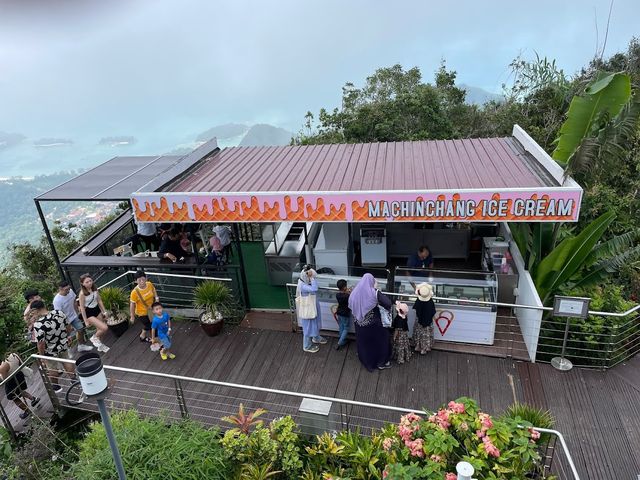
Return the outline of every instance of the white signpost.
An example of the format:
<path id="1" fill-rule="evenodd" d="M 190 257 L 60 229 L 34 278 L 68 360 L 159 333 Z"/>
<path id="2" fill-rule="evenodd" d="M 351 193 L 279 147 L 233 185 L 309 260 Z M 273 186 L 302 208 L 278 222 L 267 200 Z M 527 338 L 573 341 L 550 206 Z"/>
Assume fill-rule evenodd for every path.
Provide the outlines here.
<path id="1" fill-rule="evenodd" d="M 578 318 L 585 319 L 588 317 L 590 298 L 561 296 L 555 296 L 554 300 L 553 313 L 554 317 L 566 317 L 566 323 L 562 347 L 561 356 L 552 358 L 551 365 L 558 370 L 563 371 L 571 370 L 573 366 L 571 361 L 565 358 L 566 345 L 568 337 L 570 322 L 570 318 Z"/>

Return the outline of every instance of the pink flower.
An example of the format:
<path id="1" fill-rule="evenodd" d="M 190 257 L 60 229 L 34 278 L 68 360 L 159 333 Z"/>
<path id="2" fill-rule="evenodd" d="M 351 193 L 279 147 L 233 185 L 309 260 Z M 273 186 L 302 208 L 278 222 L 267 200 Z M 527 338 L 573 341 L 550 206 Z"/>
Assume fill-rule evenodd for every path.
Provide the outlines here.
<path id="1" fill-rule="evenodd" d="M 411 423 L 413 422 L 420 421 L 422 418 L 418 415 L 412 412 L 410 413 L 409 413 L 404 417 L 407 421 Z"/>
<path id="2" fill-rule="evenodd" d="M 540 437 L 540 432 L 537 431 L 532 428 L 529 428 L 529 433 L 530 431 L 531 438 L 533 441 L 537 441 Z"/>
<path id="3" fill-rule="evenodd" d="M 449 401 L 448 407 L 452 412 L 453 413 L 457 414 L 464 413 L 465 409 L 465 405 L 461 403 L 457 403 L 453 401 Z"/>
<path id="4" fill-rule="evenodd" d="M 469 430 L 469 426 L 468 426 L 467 422 L 462 422 L 460 426 L 460 429 L 464 431 L 468 431 Z"/>
<path id="5" fill-rule="evenodd" d="M 431 455 L 430 460 L 434 462 L 438 463 L 442 461 L 442 457 L 434 454 L 435 455 Z"/>
<path id="6" fill-rule="evenodd" d="M 423 439 L 415 439 L 417 440 L 409 441 L 405 441 L 405 445 L 410 449 L 410 452 L 412 456 L 420 457 L 420 458 L 424 457 L 423 443 Z"/>
<path id="7" fill-rule="evenodd" d="M 477 429 L 476 434 L 480 439 L 484 437 L 485 437 L 485 432 L 482 431 L 482 430 L 478 430 Z"/>
<path id="8" fill-rule="evenodd" d="M 398 430 L 398 433 L 401 438 L 405 441 L 409 440 L 410 439 L 413 432 L 413 429 L 409 427 L 405 426 L 400 426 Z"/>
<path id="9" fill-rule="evenodd" d="M 489 430 L 487 429 L 492 428 L 493 424 L 491 419 L 489 415 L 484 413 L 480 413 L 479 416 L 480 421 L 482 425 L 484 431 Z"/>
<path id="10" fill-rule="evenodd" d="M 450 473 L 452 472 L 445 474 L 445 480 L 457 480 L 457 475 L 454 473 Z"/>
<path id="11" fill-rule="evenodd" d="M 388 473 L 389 474 L 387 469 L 385 468 L 384 472 L 383 470 L 382 478 L 385 479 L 388 477 Z"/>
<path id="12" fill-rule="evenodd" d="M 445 430 L 449 428 L 450 424 L 449 419 L 449 412 L 446 410 L 442 409 L 437 412 L 437 413 L 434 417 L 434 419 L 432 423 L 435 423 Z M 430 416 L 430 420 L 431 422 L 431 418 Z"/>
<path id="13" fill-rule="evenodd" d="M 495 447 L 487 435 L 482 439 L 483 441 L 483 445 L 486 452 L 490 455 L 496 458 L 500 456 L 500 451 Z"/>
<path id="14" fill-rule="evenodd" d="M 385 438 L 383 441 L 383 449 L 388 452 L 391 448 L 393 443 L 393 440 L 390 438 Z"/>

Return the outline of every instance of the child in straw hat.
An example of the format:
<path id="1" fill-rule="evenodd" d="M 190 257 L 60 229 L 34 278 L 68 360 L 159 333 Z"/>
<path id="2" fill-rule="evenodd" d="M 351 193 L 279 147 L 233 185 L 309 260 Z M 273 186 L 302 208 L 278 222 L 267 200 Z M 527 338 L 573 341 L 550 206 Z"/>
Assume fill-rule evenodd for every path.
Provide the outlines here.
<path id="1" fill-rule="evenodd" d="M 415 351 L 423 355 L 430 351 L 432 347 L 434 333 L 433 330 L 433 319 L 436 312 L 435 305 L 433 301 L 433 287 L 427 283 L 422 283 L 417 286 L 416 291 L 417 299 L 413 307 L 416 312 L 416 322 L 414 326 L 414 331 L 413 338 L 415 346 Z"/>

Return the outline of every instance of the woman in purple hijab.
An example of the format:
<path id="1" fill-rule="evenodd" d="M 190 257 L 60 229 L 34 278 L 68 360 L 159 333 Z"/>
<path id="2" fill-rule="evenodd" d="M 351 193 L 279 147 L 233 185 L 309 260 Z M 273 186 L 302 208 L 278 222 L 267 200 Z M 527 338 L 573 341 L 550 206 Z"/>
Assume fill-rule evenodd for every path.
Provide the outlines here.
<path id="1" fill-rule="evenodd" d="M 390 360 L 391 352 L 390 348 L 389 331 L 382 324 L 379 306 L 391 311 L 392 304 L 391 300 L 377 290 L 377 282 L 371 274 L 367 273 L 361 279 L 351 293 L 349 299 L 349 307 L 353 313 L 356 333 L 356 340 L 358 356 L 361 362 L 369 371 L 390 368 Z"/>

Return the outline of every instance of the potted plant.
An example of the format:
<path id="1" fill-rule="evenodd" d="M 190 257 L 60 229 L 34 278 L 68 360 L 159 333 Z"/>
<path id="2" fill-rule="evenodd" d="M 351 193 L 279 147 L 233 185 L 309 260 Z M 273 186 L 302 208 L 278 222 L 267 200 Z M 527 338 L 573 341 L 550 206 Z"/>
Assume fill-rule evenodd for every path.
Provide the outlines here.
<path id="1" fill-rule="evenodd" d="M 129 295 L 123 289 L 116 287 L 105 287 L 100 290 L 100 296 L 107 311 L 106 322 L 110 330 L 119 338 L 128 328 L 128 317 L 127 310 L 129 303 Z"/>
<path id="2" fill-rule="evenodd" d="M 232 300 L 232 292 L 227 286 L 220 282 L 210 281 L 205 281 L 197 286 L 194 291 L 194 299 L 196 307 L 204 310 L 199 317 L 200 324 L 202 328 L 208 336 L 214 336 L 220 333 L 224 324 L 224 316 L 229 310 L 229 306 Z"/>

